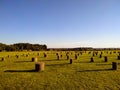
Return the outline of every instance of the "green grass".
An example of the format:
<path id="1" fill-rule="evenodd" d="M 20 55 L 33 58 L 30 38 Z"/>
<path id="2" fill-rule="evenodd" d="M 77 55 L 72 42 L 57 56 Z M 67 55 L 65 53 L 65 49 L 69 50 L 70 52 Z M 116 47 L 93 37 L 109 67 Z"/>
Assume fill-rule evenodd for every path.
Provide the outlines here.
<path id="1" fill-rule="evenodd" d="M 56 52 L 54 51 L 49 51 L 47 52 L 47 58 L 44 58 L 43 55 L 44 52 L 4 52 L 0 52 L 0 60 L 3 56 L 5 59 L 5 61 L 0 61 L 0 85 L 0 90 L 45 90 L 120 90 L 120 67 L 118 64 L 118 70 L 111 70 L 112 68 L 112 62 L 114 61 L 118 63 L 120 62 L 117 58 L 118 54 L 116 53 L 111 54 L 103 53 L 103 57 L 101 58 L 99 58 L 100 51 L 97 57 L 96 55 L 94 58 L 94 61 L 96 62 L 90 63 L 90 58 L 92 57 L 92 53 L 90 54 L 87 52 L 82 55 L 80 55 L 76 61 L 75 59 L 73 64 L 69 64 L 69 60 L 66 60 L 65 52 L 58 52 L 58 53 L 63 55 L 63 57 L 58 60 L 57 61 Z M 31 58 L 33 57 L 38 57 L 38 59 L 39 62 L 45 62 L 45 71 L 43 72 L 33 72 L 33 71 L 35 68 L 35 62 L 30 62 L 32 61 Z M 108 62 L 104 62 L 104 56 L 108 56 Z M 75 52 L 72 52 L 72 56 L 70 53 L 70 58 L 74 59 L 74 56 Z M 19 54 L 19 58 L 18 59 L 14 56 Z M 27 56 L 26 58 L 26 54 L 29 54 L 28 58 Z M 41 54 L 38 56 L 36 55 L 39 53 Z M 9 55 L 10 57 L 8 58 L 7 56 Z M 23 55 L 24 53 L 24 57 Z"/>

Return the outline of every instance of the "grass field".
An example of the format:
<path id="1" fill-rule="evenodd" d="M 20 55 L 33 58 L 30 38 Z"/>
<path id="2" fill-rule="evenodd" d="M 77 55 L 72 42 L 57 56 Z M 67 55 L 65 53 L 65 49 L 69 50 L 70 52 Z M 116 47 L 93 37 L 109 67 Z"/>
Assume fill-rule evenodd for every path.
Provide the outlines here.
<path id="1" fill-rule="evenodd" d="M 89 53 L 89 51 L 85 52 L 82 52 L 82 56 L 80 52 L 70 52 L 69 53 L 70 58 L 73 59 L 74 63 L 73 64 L 69 64 L 70 61 L 66 59 L 66 52 L 45 51 L 40 52 L 0 52 L 0 90 L 48 90 L 120 90 L 120 67 L 118 63 L 118 70 L 112 70 L 112 62 L 115 62 L 120 63 L 120 60 L 117 60 L 117 56 L 119 55 L 117 51 L 113 53 L 113 51 L 107 51 L 109 52 L 103 51 L 103 53 L 102 58 L 99 57 L 101 53 L 101 51 L 99 51 L 97 56 L 96 54 L 94 57 L 94 62 L 90 62 L 90 58 L 93 57 L 93 52 Z M 35 62 L 32 62 L 32 57 L 36 57 L 38 58 L 38 62 L 44 62 L 45 64 L 45 70 L 42 72 L 34 72 L 35 68 Z M 108 62 L 104 62 L 104 56 L 108 56 Z M 60 57 L 60 60 L 57 60 L 56 52 L 58 55 L 62 55 L 62 57 Z M 78 55 L 77 60 L 74 60 L 75 56 L 75 53 Z M 47 57 L 45 59 L 43 53 L 46 53 Z M 2 61 L 2 57 L 4 57 L 5 61 Z M 15 58 L 17 54 L 18 58 Z"/>

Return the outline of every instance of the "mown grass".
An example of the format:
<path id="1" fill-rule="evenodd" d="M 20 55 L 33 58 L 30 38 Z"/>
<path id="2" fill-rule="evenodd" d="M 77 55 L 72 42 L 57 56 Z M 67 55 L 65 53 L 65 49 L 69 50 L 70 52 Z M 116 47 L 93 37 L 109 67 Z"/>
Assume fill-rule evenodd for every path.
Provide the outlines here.
<path id="1" fill-rule="evenodd" d="M 62 52 L 48 51 L 48 52 L 0 52 L 0 60 L 3 56 L 5 59 L 5 61 L 0 61 L 0 85 L 0 90 L 45 90 L 120 90 L 120 68 L 118 64 L 118 70 L 112 70 L 112 62 L 114 61 L 118 63 L 120 62 L 119 60 L 117 60 L 118 53 L 114 53 L 110 54 L 111 51 L 109 51 L 108 55 L 107 53 L 103 53 L 103 57 L 101 58 L 99 58 L 99 54 L 102 52 L 99 51 L 98 55 L 94 57 L 94 62 L 90 62 L 90 58 L 92 57 L 92 53 L 90 54 L 87 53 L 89 52 L 84 53 L 77 58 L 78 59 L 73 61 L 75 62 L 73 64 L 69 64 L 69 60 L 66 59 L 66 52 Z M 35 68 L 35 62 L 30 62 L 32 61 L 31 58 L 34 57 L 38 57 L 38 59 L 39 62 L 45 62 L 45 71 L 43 72 L 34 72 Z M 58 60 L 57 59 L 56 53 L 64 55 L 63 56 L 63 57 Z M 72 55 L 70 52 L 70 58 L 74 59 L 75 52 L 72 52 Z M 104 62 L 104 56 L 108 56 L 108 62 Z M 47 57 L 45 58 L 43 57 L 43 53 L 47 53 Z M 20 58 L 16 58 L 16 55 L 20 56 L 18 57 Z M 41 54 L 38 56 L 38 53 Z M 80 52 L 76 52 L 77 54 Z M 25 56 L 28 55 L 28 57 Z M 9 58 L 8 56 L 9 54 Z"/>

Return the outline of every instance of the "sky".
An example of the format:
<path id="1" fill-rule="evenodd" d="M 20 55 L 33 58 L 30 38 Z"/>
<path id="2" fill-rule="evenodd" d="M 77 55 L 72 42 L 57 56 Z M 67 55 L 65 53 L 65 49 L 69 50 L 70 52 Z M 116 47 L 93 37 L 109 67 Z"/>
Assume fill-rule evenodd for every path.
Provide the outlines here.
<path id="1" fill-rule="evenodd" d="M 20 43 L 45 44 L 50 48 L 61 48 L 88 47 L 102 48 L 111 47 L 120 47 L 120 0 L 0 0 L 0 42 L 3 43 L 7 44 Z"/>

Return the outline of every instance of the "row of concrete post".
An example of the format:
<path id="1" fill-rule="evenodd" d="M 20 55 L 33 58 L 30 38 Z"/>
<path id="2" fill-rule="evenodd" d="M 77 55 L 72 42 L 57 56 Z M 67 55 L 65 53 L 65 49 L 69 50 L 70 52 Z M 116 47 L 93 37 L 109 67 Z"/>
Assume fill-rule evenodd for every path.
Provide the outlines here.
<path id="1" fill-rule="evenodd" d="M 37 62 L 38 60 L 37 58 L 32 58 L 32 62 L 36 62 L 38 63 L 35 64 L 35 71 L 39 71 L 37 72 L 41 71 L 44 71 L 45 63 L 44 62 Z M 112 70 L 117 70 L 117 63 L 116 62 L 112 62 Z M 73 64 L 73 59 L 70 59 L 70 64 Z M 94 60 L 95 59 L 91 58 L 91 62 L 94 62 Z M 105 57 L 105 61 L 106 63 L 108 59 L 106 58 L 108 57 Z M 1 59 L 4 61 L 4 58 Z"/>

